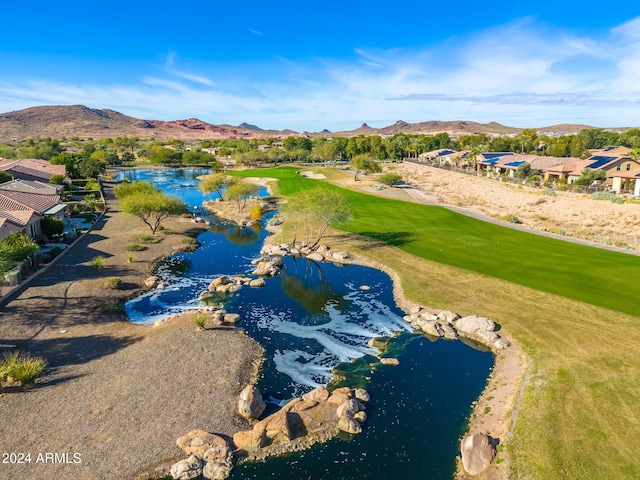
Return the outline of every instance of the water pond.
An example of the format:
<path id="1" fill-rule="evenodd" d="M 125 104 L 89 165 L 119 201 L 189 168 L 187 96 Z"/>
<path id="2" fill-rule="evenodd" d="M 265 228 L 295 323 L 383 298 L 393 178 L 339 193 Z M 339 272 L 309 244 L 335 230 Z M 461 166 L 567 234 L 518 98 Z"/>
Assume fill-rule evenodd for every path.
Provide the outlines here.
<path id="1" fill-rule="evenodd" d="M 391 280 L 384 272 L 361 266 L 340 266 L 287 257 L 282 274 L 267 280 L 267 286 L 259 289 L 245 288 L 221 300 L 228 311 L 242 314 L 241 326 L 266 349 L 266 357 L 258 387 L 274 409 L 282 402 L 332 380 L 332 368 L 336 367 L 352 386 L 361 385 L 368 389 L 372 398 L 367 408 L 368 419 L 360 436 L 336 439 L 303 452 L 259 462 L 238 465 L 231 475 L 233 479 L 257 478 L 340 479 L 372 478 L 379 479 L 451 479 L 453 474 L 460 436 L 464 431 L 471 404 L 481 393 L 494 362 L 491 353 L 473 348 L 459 341 L 430 341 L 427 337 L 413 333 L 393 299 Z M 126 307 L 130 320 L 147 324 L 169 315 L 201 307 L 199 295 L 215 277 L 222 275 L 248 274 L 254 269 L 251 260 L 258 257 L 266 232 L 258 227 L 241 228 L 220 223 L 213 217 L 206 217 L 213 222 L 210 229 L 197 237 L 201 247 L 193 253 L 175 255 L 161 263 L 157 273 L 169 282 L 168 288 L 148 293 L 129 302 Z M 192 206 L 200 205 L 204 198 L 197 188 L 196 176 L 207 172 L 184 170 L 127 171 L 128 178 L 149 180 L 165 191 L 183 198 Z M 387 336 L 392 339 L 388 355 L 399 359 L 399 366 L 379 365 L 374 356 L 377 352 L 366 345 L 371 337 Z"/>

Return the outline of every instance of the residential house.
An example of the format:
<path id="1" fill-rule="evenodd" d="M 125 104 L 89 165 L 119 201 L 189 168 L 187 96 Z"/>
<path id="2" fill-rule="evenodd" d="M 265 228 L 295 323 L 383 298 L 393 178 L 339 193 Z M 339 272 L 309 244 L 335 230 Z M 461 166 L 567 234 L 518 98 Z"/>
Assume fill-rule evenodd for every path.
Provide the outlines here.
<path id="1" fill-rule="evenodd" d="M 66 167 L 63 165 L 51 165 L 47 160 L 33 159 L 24 159 L 16 160 L 0 159 L 0 170 L 6 171 L 15 179 L 38 181 L 45 183 L 49 183 L 50 179 L 55 175 L 61 175 L 66 177 Z"/>
<path id="2" fill-rule="evenodd" d="M 611 174 L 612 180 L 612 189 L 614 192 L 619 194 L 633 191 L 634 196 L 639 197 L 640 195 L 640 168 L 635 168 L 635 169 L 616 171 Z"/>
<path id="3" fill-rule="evenodd" d="M 610 156 L 620 157 L 621 156 L 628 156 L 632 149 L 628 147 L 622 146 L 608 146 L 601 149 L 593 149 L 589 150 L 591 156 L 603 155 Z"/>
<path id="4" fill-rule="evenodd" d="M 560 178 L 565 178 L 569 184 L 579 179 L 582 175 L 583 169 L 588 168 L 594 170 L 601 170 L 605 172 L 607 177 L 604 183 L 613 186 L 614 173 L 627 172 L 640 168 L 640 162 L 625 156 L 596 155 L 584 160 L 573 163 L 548 168 L 545 174 L 545 180 L 556 180 Z M 616 178 L 623 178 L 619 176 Z"/>
<path id="5" fill-rule="evenodd" d="M 456 151 L 449 149 L 440 149 L 432 151 L 423 153 L 421 153 L 418 157 L 420 161 L 431 161 L 436 160 L 440 165 L 447 164 L 459 164 L 460 161 L 468 155 L 469 151 Z"/>
<path id="6" fill-rule="evenodd" d="M 522 165 L 526 163 L 530 165 L 532 170 L 538 170 L 543 172 L 550 167 L 553 167 L 571 160 L 579 160 L 577 159 L 561 158 L 555 157 L 520 154 L 501 156 L 497 161 L 493 163 L 493 171 L 498 174 L 508 173 L 508 177 L 514 177 L 516 170 Z"/>
<path id="7" fill-rule="evenodd" d="M 33 239 L 41 234 L 40 221 L 40 216 L 35 210 L 9 198 L 0 195 L 0 239 L 4 238 L 10 234 L 16 232 L 21 232 Z"/>
<path id="8" fill-rule="evenodd" d="M 512 152 L 483 152 L 478 155 L 478 159 L 476 163 L 477 169 L 480 172 L 485 172 L 489 175 L 491 172 L 494 172 L 494 165 L 502 158 L 508 156 L 512 156 L 515 154 Z"/>

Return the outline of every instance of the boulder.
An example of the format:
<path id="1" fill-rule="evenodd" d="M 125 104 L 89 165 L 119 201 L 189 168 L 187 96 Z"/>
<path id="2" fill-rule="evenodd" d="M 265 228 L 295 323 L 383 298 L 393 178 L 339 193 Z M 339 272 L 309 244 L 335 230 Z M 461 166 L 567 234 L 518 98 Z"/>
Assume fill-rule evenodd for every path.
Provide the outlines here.
<path id="1" fill-rule="evenodd" d="M 245 418 L 250 419 L 256 419 L 260 417 L 266 408 L 266 404 L 263 400 L 259 391 L 254 385 L 247 385 L 240 394 L 238 402 L 238 413 Z"/>
<path id="2" fill-rule="evenodd" d="M 363 423 L 366 421 L 367 415 L 365 411 L 357 411 L 353 416 L 354 420 L 358 421 L 359 423 Z"/>
<path id="3" fill-rule="evenodd" d="M 233 468 L 233 454 L 227 445 L 221 446 L 213 447 L 205 452 L 204 457 L 205 464 L 202 471 L 203 477 L 210 480 L 223 480 L 228 478 Z"/>
<path id="4" fill-rule="evenodd" d="M 330 248 L 328 245 L 324 244 L 323 244 L 318 247 L 317 251 L 323 253 L 329 252 Z"/>
<path id="5" fill-rule="evenodd" d="M 332 252 L 332 258 L 336 260 L 346 260 L 350 258 L 350 256 L 348 252 L 342 251 Z"/>
<path id="6" fill-rule="evenodd" d="M 195 478 L 202 475 L 202 461 L 194 455 L 192 455 L 187 458 L 176 463 L 171 467 L 170 471 L 171 475 L 174 480 L 187 480 Z"/>
<path id="7" fill-rule="evenodd" d="M 240 315 L 235 313 L 228 313 L 224 315 L 224 323 L 229 323 L 234 324 L 240 321 Z"/>
<path id="8" fill-rule="evenodd" d="M 252 280 L 249 282 L 249 286 L 254 288 L 258 288 L 266 286 L 266 281 L 263 279 L 265 278 L 260 278 Z"/>
<path id="9" fill-rule="evenodd" d="M 469 334 L 474 334 L 481 331 L 491 332 L 495 330 L 495 323 L 491 320 L 487 318 L 483 317 L 479 317 L 475 315 L 463 317 L 455 321 L 455 326 L 458 331 L 463 332 Z"/>
<path id="10" fill-rule="evenodd" d="M 399 360 L 395 358 L 381 358 L 379 362 L 385 365 L 390 365 L 395 366 L 399 365 Z"/>
<path id="11" fill-rule="evenodd" d="M 443 334 L 444 338 L 449 339 L 456 339 L 458 338 L 458 334 L 456 330 L 449 324 L 448 323 L 444 323 L 440 325 L 443 332 Z"/>
<path id="12" fill-rule="evenodd" d="M 233 284 L 228 285 L 229 288 L 227 290 L 228 293 L 232 293 L 238 291 L 242 288 L 242 285 L 240 284 L 235 283 Z"/>
<path id="13" fill-rule="evenodd" d="M 345 402 L 349 400 L 348 396 L 342 393 L 336 393 L 334 392 L 327 400 L 330 404 L 338 406 Z"/>
<path id="14" fill-rule="evenodd" d="M 492 462 L 496 456 L 496 452 L 493 439 L 487 435 L 480 433 L 466 436 L 462 441 L 461 446 L 461 453 L 462 461 L 465 471 L 471 475 L 477 475 L 484 471 Z"/>
<path id="15" fill-rule="evenodd" d="M 321 385 L 313 390 L 303 395 L 302 398 L 305 401 L 311 401 L 320 402 L 325 401 L 329 398 L 330 394 L 326 388 L 326 387 Z"/>
<path id="16" fill-rule="evenodd" d="M 444 332 L 439 322 L 430 320 L 426 320 L 421 317 L 417 322 L 418 327 L 422 329 L 426 333 L 432 336 L 439 337 L 444 336 Z"/>
<path id="17" fill-rule="evenodd" d="M 317 262 L 321 262 L 325 260 L 325 258 L 321 253 L 317 252 L 313 252 L 313 253 L 308 254 L 306 258 L 313 261 Z"/>
<path id="18" fill-rule="evenodd" d="M 213 280 L 210 284 L 210 286 L 216 287 L 220 285 L 225 285 L 231 282 L 228 276 L 222 276 Z"/>
<path id="19" fill-rule="evenodd" d="M 216 286 L 214 291 L 220 293 L 228 293 L 229 291 L 234 285 L 229 283 L 229 284 L 220 285 Z"/>
<path id="20" fill-rule="evenodd" d="M 199 458 L 203 458 L 204 453 L 212 447 L 223 446 L 227 445 L 226 441 L 221 437 L 217 435 L 209 433 L 200 429 L 196 429 L 179 438 L 176 442 L 177 444 L 187 455 L 194 455 Z"/>
<path id="21" fill-rule="evenodd" d="M 353 417 L 354 414 L 359 411 L 359 407 L 358 403 L 356 399 L 349 399 L 338 406 L 336 413 L 339 418 L 346 416 Z"/>
<path id="22" fill-rule="evenodd" d="M 318 405 L 318 401 L 307 400 L 303 400 L 299 402 L 298 402 L 293 406 L 292 410 L 298 412 L 300 412 L 308 410 Z"/>
<path id="23" fill-rule="evenodd" d="M 155 288 L 157 285 L 159 280 L 157 276 L 149 276 L 144 282 L 145 287 L 151 289 Z"/>
<path id="24" fill-rule="evenodd" d="M 450 323 L 461 317 L 456 313 L 451 311 L 445 310 L 440 312 L 437 316 L 438 319 L 448 323 Z"/>
<path id="25" fill-rule="evenodd" d="M 498 334 L 494 332 L 490 331 L 477 331 L 475 334 L 476 338 L 480 339 L 483 342 L 487 344 L 492 344 L 500 338 Z"/>
<path id="26" fill-rule="evenodd" d="M 337 388 L 332 391 L 333 394 L 342 394 L 350 398 L 353 396 L 351 389 L 348 387 L 339 387 L 341 388 Z"/>
<path id="27" fill-rule="evenodd" d="M 355 389 L 354 394 L 355 398 L 361 402 L 369 402 L 370 400 L 370 396 L 366 389 L 359 388 Z"/>
<path id="28" fill-rule="evenodd" d="M 264 428 L 259 428 L 256 426 L 253 430 L 237 432 L 233 437 L 233 443 L 238 449 L 245 450 L 254 450 L 263 447 L 267 442 L 266 432 Z"/>
<path id="29" fill-rule="evenodd" d="M 338 428 L 342 431 L 352 434 L 358 434 L 362 432 L 362 428 L 359 422 L 351 416 L 344 416 L 339 419 L 338 424 Z"/>
<path id="30" fill-rule="evenodd" d="M 502 349 L 506 348 L 510 346 L 510 342 L 507 340 L 503 338 L 500 338 L 493 343 L 495 344 L 493 344 L 496 349 Z"/>
<path id="31" fill-rule="evenodd" d="M 290 440 L 292 437 L 292 427 L 290 419 L 290 414 L 284 410 L 280 410 L 266 419 L 264 419 L 269 421 L 264 425 L 267 436 L 272 439 L 283 439 Z"/>

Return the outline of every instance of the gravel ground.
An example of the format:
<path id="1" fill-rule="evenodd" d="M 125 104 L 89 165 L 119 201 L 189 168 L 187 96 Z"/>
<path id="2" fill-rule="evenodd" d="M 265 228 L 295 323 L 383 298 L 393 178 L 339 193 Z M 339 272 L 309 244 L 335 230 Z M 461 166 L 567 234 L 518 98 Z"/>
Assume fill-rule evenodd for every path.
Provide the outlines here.
<path id="1" fill-rule="evenodd" d="M 109 211 L 90 233 L 18 297 L 0 310 L 0 353 L 17 347 L 45 358 L 50 366 L 34 388 L 24 391 L 8 386 L 0 396 L 0 452 L 31 454 L 30 463 L 17 464 L 0 463 L 0 478 L 41 479 L 137 479 L 157 476 L 183 455 L 174 440 L 195 427 L 228 436 L 249 426 L 234 412 L 237 395 L 254 374 L 263 350 L 239 329 L 221 328 L 197 332 L 189 317 L 172 319 L 158 327 L 132 325 L 116 313 L 103 313 L 103 306 L 136 295 L 156 260 L 184 247 L 182 233 L 196 226 L 187 219 L 172 219 L 164 223 L 172 231 L 163 233 L 163 241 L 135 254 L 134 262 L 127 262 L 125 245 L 136 242 L 136 234 L 150 232 L 140 221 L 118 211 L 118 202 L 109 197 Z M 118 275 L 124 281 L 122 290 L 110 290 L 104 287 L 105 278 Z M 99 270 L 92 268 L 89 261 L 97 255 L 105 256 L 105 267 Z M 47 453 L 59 456 L 46 458 Z"/>

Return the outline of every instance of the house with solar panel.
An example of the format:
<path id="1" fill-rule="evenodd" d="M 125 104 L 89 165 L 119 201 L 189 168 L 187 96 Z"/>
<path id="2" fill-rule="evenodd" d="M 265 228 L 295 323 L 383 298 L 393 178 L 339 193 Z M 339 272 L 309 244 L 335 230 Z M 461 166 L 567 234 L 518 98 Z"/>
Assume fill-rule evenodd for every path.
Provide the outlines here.
<path id="1" fill-rule="evenodd" d="M 439 165 L 449 165 L 453 163 L 457 163 L 468 155 L 469 151 L 456 151 L 449 149 L 439 149 L 433 151 L 421 153 L 418 157 L 420 161 L 437 161 Z"/>
<path id="2" fill-rule="evenodd" d="M 510 157 L 515 154 L 512 152 L 484 152 L 479 154 L 477 164 L 476 162 L 478 172 L 484 172 L 488 175 L 494 174 L 497 172 L 495 166 L 502 158 L 506 157 Z"/>
<path id="3" fill-rule="evenodd" d="M 559 166 L 568 162 L 575 162 L 580 160 L 573 158 L 560 158 L 556 157 L 521 154 L 515 154 L 501 157 L 493 164 L 494 172 L 499 175 L 506 174 L 510 177 L 514 177 L 517 169 L 522 165 L 528 163 L 532 170 L 537 170 L 544 173 L 549 168 Z"/>
<path id="4" fill-rule="evenodd" d="M 604 183 L 613 187 L 614 178 L 624 179 L 626 177 L 620 174 L 631 172 L 640 169 L 640 162 L 625 155 L 599 154 L 577 162 L 548 168 L 545 173 L 545 180 L 556 180 L 560 178 L 565 178 L 570 185 L 581 177 L 584 169 L 588 168 L 592 170 L 601 170 L 605 172 L 607 177 Z M 618 188 L 622 184 L 620 179 L 616 181 Z M 634 178 L 629 179 L 634 181 Z"/>

